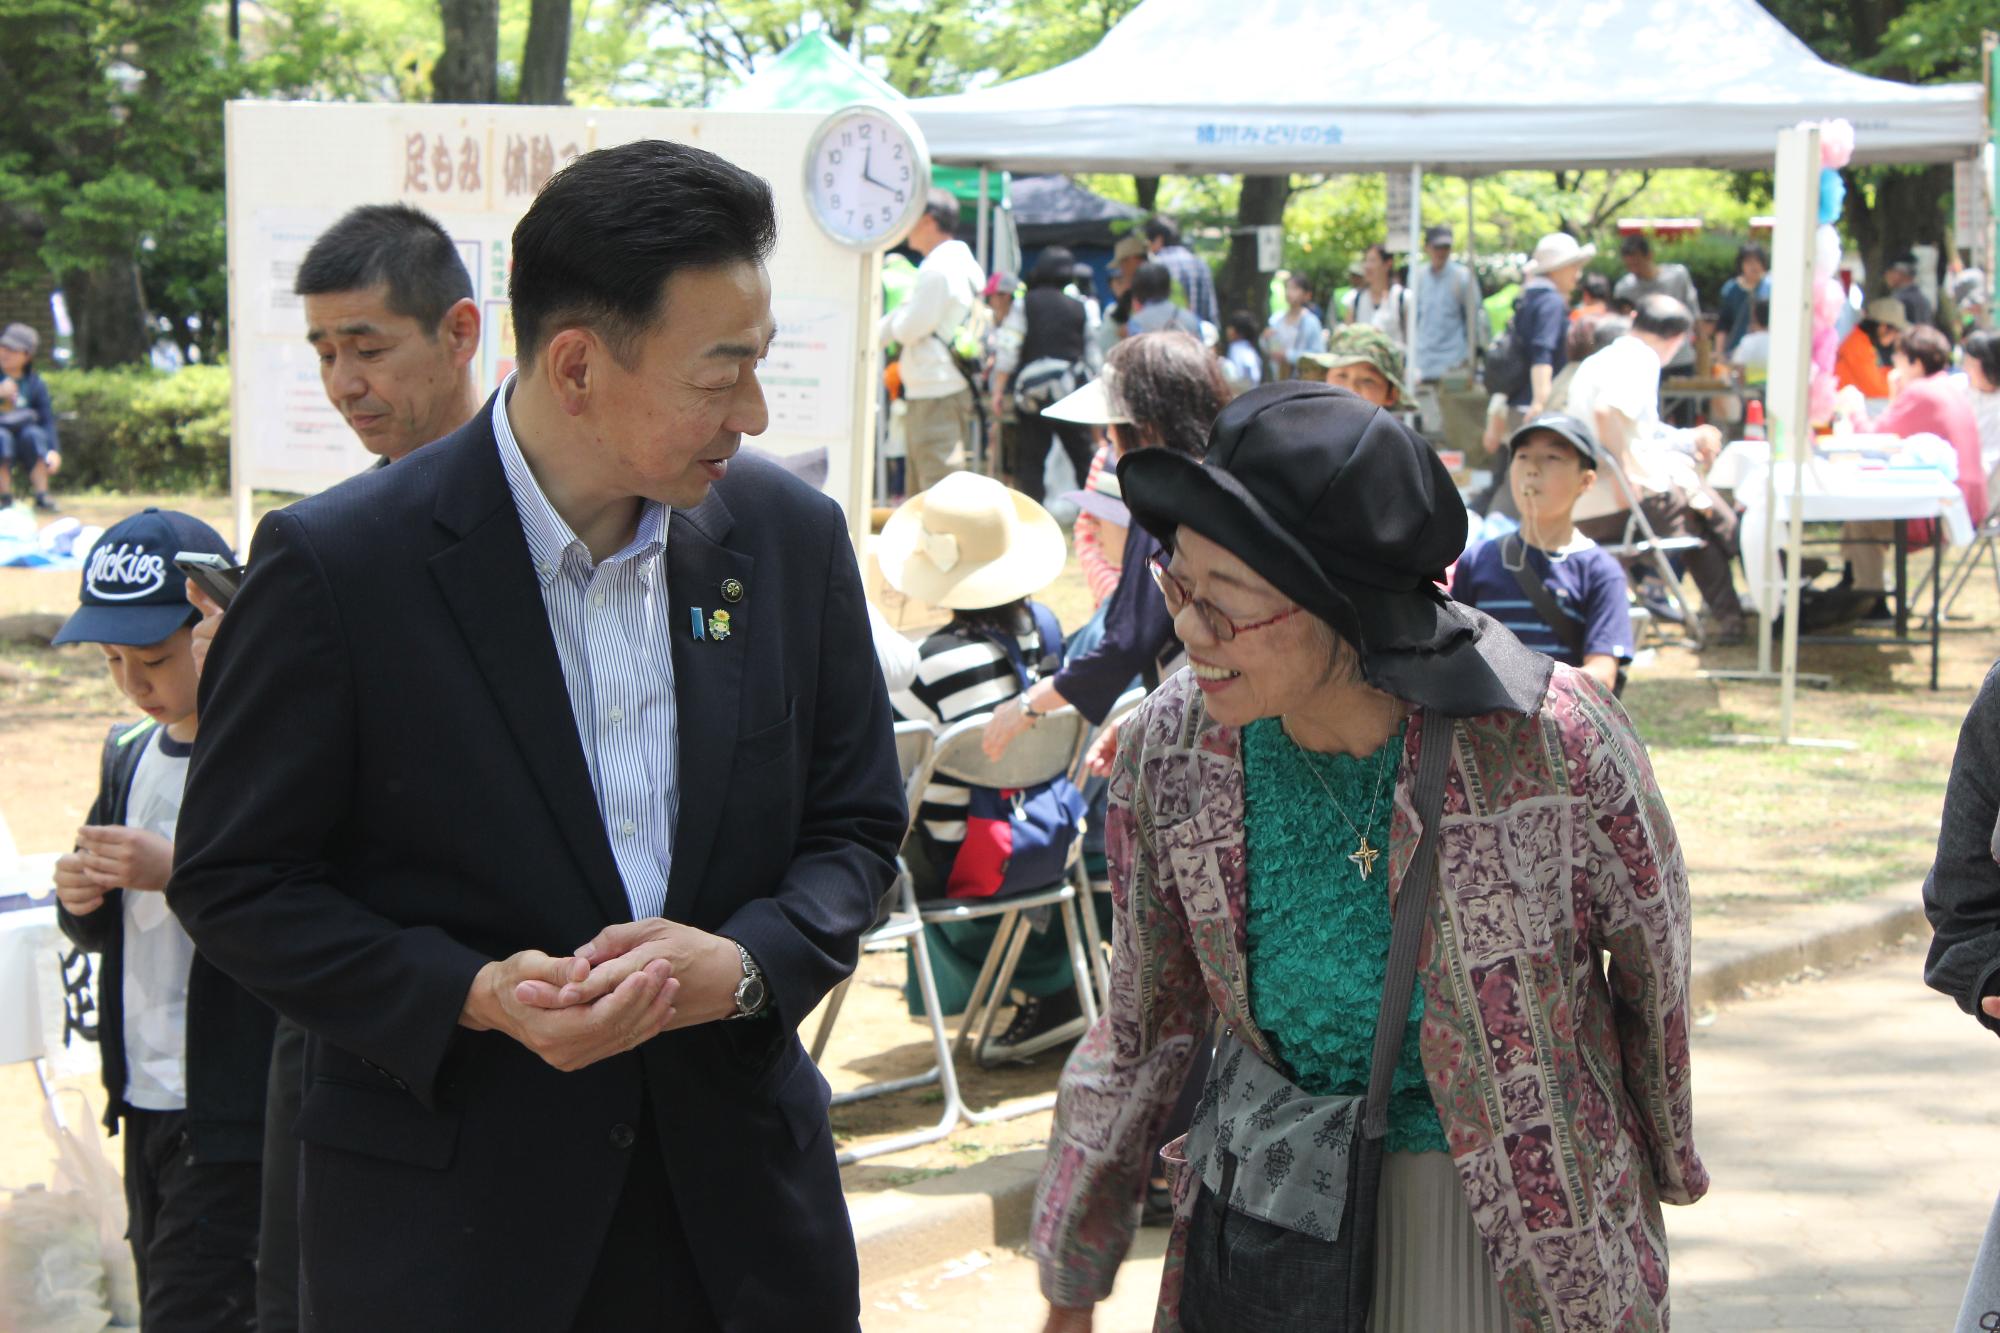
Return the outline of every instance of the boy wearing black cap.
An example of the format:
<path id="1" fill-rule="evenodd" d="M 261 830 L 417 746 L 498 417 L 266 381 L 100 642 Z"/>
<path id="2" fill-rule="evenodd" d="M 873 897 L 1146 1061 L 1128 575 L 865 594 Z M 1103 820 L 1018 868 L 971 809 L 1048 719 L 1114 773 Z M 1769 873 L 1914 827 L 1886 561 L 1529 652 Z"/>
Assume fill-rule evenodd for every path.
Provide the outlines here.
<path id="1" fill-rule="evenodd" d="M 1520 515 L 1521 531 L 1471 549 L 1455 566 L 1451 596 L 1492 615 L 1529 647 L 1588 672 L 1614 693 L 1621 687 L 1622 668 L 1631 661 L 1633 640 L 1625 573 L 1616 560 L 1573 526 L 1572 508 L 1596 480 L 1597 442 L 1589 426 L 1574 417 L 1550 412 L 1526 423 L 1509 439 L 1508 483 Z"/>
<path id="2" fill-rule="evenodd" d="M 166 900 L 176 823 L 197 725 L 195 664 L 188 644 L 195 616 L 173 561 L 182 550 L 234 557 L 218 533 L 190 515 L 149 509 L 114 525 L 90 551 L 77 610 L 53 642 L 100 644 L 114 682 L 147 720 L 113 726 L 104 746 L 98 794 L 73 851 L 55 869 L 61 928 L 79 946 L 102 954 L 100 1050 L 107 1097 L 106 1128 L 124 1133 L 124 1179 L 145 1330 L 151 1333 L 254 1329 L 262 1112 L 272 1021 L 269 1011 L 199 957 Z"/>

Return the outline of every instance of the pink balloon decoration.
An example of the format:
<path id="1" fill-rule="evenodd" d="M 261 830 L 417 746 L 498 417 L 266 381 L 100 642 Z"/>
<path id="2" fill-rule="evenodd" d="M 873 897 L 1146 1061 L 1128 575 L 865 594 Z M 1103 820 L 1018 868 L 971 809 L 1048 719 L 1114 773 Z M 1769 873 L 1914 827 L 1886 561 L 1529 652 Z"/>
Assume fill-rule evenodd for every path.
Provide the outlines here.
<path id="1" fill-rule="evenodd" d="M 1827 168 L 1840 169 L 1848 165 L 1852 158 L 1855 146 L 1855 132 L 1851 123 L 1844 119 L 1833 119 L 1820 123 L 1821 136 L 1820 143 L 1822 165 Z"/>

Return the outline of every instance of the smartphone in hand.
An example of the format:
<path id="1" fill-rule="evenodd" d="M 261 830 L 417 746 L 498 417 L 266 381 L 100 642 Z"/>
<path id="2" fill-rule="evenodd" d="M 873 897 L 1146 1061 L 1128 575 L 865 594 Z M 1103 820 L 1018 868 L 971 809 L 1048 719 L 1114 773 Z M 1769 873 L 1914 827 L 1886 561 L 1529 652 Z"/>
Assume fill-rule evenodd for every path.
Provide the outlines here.
<path id="1" fill-rule="evenodd" d="M 221 607 L 227 608 L 238 590 L 245 572 L 244 566 L 233 563 L 225 557 L 203 552 L 182 551 L 176 554 L 174 563 L 177 569 L 198 586 Z"/>

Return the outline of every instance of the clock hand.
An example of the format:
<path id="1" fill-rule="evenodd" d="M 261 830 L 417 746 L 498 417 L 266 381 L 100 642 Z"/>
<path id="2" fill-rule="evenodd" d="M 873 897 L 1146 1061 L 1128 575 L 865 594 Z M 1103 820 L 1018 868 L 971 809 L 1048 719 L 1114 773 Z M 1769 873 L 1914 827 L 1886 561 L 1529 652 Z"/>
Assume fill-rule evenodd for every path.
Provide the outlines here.
<path id="1" fill-rule="evenodd" d="M 864 166 L 860 177 L 865 181 L 885 191 L 892 188 L 873 178 L 871 173 L 872 153 L 872 146 L 864 151 Z"/>

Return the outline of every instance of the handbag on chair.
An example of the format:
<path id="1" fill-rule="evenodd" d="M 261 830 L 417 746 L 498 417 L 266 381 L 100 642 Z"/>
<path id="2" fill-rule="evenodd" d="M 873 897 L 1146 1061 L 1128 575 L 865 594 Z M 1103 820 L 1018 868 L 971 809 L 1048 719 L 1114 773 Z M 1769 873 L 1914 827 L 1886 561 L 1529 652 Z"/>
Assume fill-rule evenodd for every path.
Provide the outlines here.
<path id="1" fill-rule="evenodd" d="M 1066 774 L 1021 789 L 970 788 L 965 838 L 959 845 L 947 878 L 946 895 L 951 898 L 988 898 L 1044 889 L 1062 879 L 1085 813 L 1084 798 Z M 1038 603 L 1029 604 L 1044 655 L 1060 661 L 1063 637 L 1052 612 Z M 1012 635 L 997 634 L 990 636 L 1004 652 L 1025 694 L 1033 679 Z"/>

